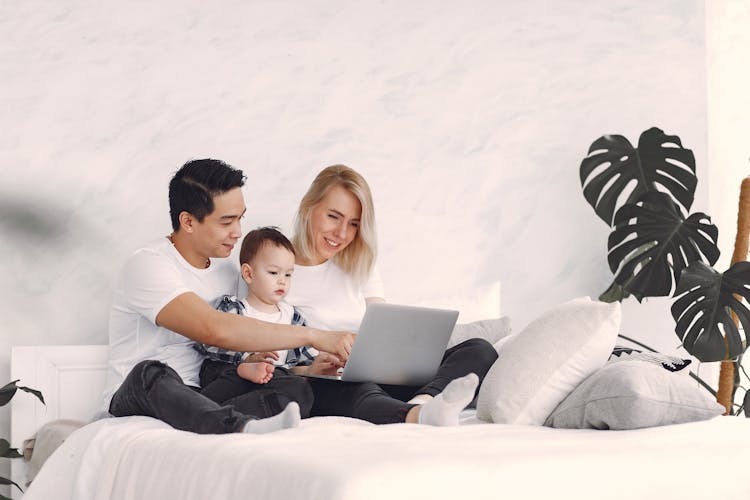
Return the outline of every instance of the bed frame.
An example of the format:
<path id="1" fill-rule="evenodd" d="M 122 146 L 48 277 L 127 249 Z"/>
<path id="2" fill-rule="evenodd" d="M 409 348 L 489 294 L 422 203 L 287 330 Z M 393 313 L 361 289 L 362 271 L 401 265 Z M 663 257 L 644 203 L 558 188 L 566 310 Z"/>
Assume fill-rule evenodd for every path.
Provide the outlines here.
<path id="1" fill-rule="evenodd" d="M 79 346 L 17 346 L 12 348 L 11 363 L 11 380 L 20 379 L 19 384 L 42 391 L 46 404 L 42 405 L 36 398 L 25 394 L 18 394 L 11 402 L 11 442 L 13 446 L 20 447 L 25 439 L 29 438 L 45 423 L 62 418 L 89 421 L 99 409 L 100 396 L 104 388 L 107 363 L 108 345 L 81 345 Z M 11 461 L 11 479 L 21 486 L 25 485 L 27 465 L 22 459 Z M 14 487 L 11 493 L 13 499 L 20 499 L 23 495 Z"/>

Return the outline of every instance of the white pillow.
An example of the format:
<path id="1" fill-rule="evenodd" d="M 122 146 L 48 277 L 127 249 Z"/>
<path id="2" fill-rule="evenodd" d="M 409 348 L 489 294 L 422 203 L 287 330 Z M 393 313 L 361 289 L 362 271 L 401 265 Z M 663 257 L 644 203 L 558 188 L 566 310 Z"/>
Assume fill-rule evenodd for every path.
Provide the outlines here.
<path id="1" fill-rule="evenodd" d="M 510 317 L 504 316 L 499 318 L 487 319 L 465 324 L 456 324 L 448 343 L 447 348 L 452 347 L 471 338 L 482 338 L 493 344 L 511 335 Z"/>
<path id="2" fill-rule="evenodd" d="M 518 334 L 511 337 L 500 348 L 499 357 L 487 374 L 480 389 L 477 402 L 477 417 L 481 420 L 511 424 L 541 425 L 556 407 L 576 386 L 606 363 L 615 344 L 620 324 L 621 311 L 619 302 L 609 304 L 591 300 L 586 297 L 577 299 L 558 305 L 533 321 Z"/>

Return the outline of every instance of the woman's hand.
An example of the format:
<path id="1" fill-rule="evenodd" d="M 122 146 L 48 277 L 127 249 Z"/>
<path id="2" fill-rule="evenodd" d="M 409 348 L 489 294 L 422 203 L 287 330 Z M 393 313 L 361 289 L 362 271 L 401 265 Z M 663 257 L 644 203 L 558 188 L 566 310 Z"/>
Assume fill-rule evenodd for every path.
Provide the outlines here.
<path id="1" fill-rule="evenodd" d="M 344 363 L 335 355 L 325 352 L 320 352 L 308 368 L 307 373 L 318 375 L 338 375 L 338 369 L 344 366 Z"/>

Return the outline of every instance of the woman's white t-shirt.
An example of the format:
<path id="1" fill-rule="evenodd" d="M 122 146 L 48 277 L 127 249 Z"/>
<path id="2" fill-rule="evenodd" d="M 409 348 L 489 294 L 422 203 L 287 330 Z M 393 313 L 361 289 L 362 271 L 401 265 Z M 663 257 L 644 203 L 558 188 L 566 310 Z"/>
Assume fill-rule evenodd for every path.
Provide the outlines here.
<path id="1" fill-rule="evenodd" d="M 386 298 L 382 280 L 376 265 L 373 269 L 367 281 L 361 285 L 349 274 L 330 260 L 319 265 L 309 266 L 295 265 L 291 286 L 285 300 L 297 308 L 311 327 L 325 330 L 357 332 L 366 308 L 365 298 L 375 297 Z"/>

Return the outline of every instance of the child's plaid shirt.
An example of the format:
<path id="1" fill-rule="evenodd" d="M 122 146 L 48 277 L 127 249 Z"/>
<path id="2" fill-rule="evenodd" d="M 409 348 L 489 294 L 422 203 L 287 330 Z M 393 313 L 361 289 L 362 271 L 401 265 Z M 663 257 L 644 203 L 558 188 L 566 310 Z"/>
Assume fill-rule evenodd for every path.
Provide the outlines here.
<path id="1" fill-rule="evenodd" d="M 200 343 L 196 343 L 192 346 L 199 352 L 208 358 L 234 364 L 238 364 L 242 362 L 246 355 L 251 353 L 238 352 L 224 349 Z M 305 346 L 287 350 L 287 356 L 285 361 L 281 367 L 288 368 L 295 366 L 303 366 L 311 364 L 318 351 L 311 347 Z M 216 308 L 220 311 L 245 315 L 246 308 L 243 301 L 234 296 L 228 295 L 224 295 L 218 302 Z M 302 326 L 306 326 L 304 318 L 294 306 L 291 325 Z"/>

